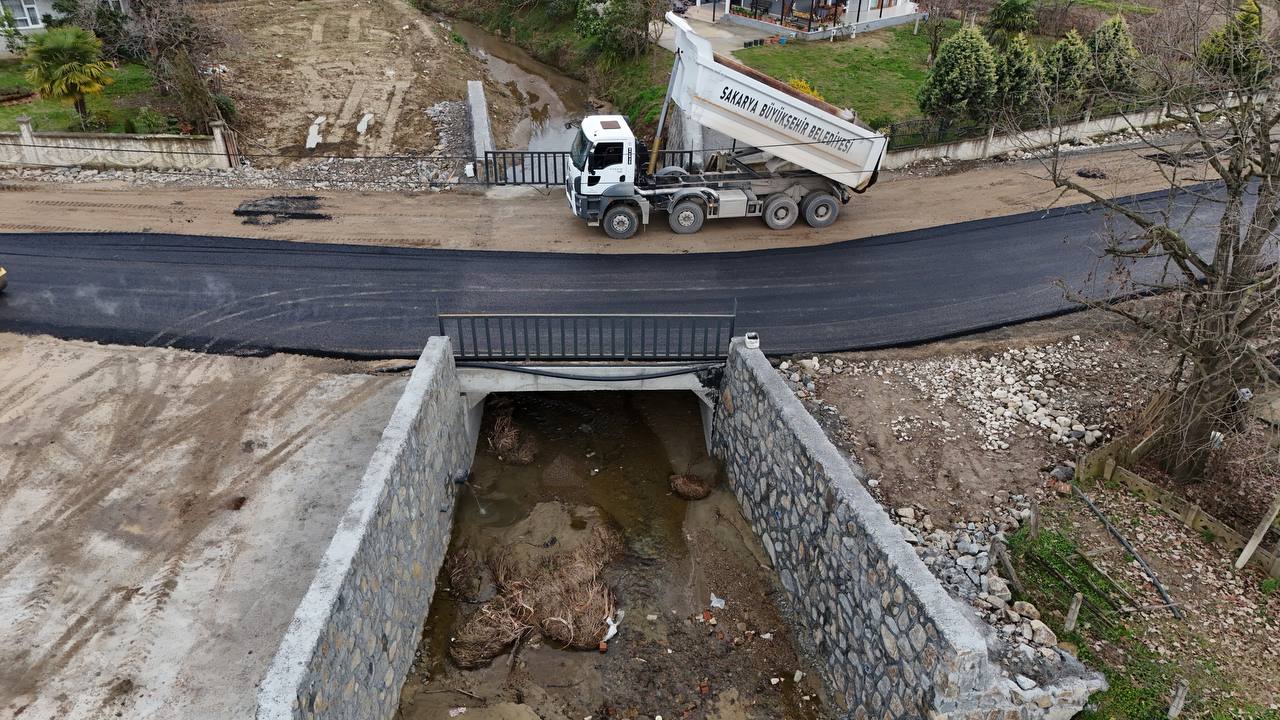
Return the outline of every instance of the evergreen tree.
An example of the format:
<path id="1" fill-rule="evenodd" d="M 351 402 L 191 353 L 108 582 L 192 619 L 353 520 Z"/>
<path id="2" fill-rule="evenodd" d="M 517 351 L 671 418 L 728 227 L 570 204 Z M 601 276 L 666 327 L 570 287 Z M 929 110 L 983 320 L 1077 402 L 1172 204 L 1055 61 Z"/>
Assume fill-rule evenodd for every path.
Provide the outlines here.
<path id="1" fill-rule="evenodd" d="M 1013 37 L 999 55 L 997 63 L 997 73 L 998 81 L 996 105 L 999 109 L 1014 112 L 1026 109 L 1032 102 L 1043 83 L 1043 72 L 1039 58 L 1025 35 L 1020 34 Z"/>
<path id="2" fill-rule="evenodd" d="M 1043 60 L 1044 82 L 1046 90 L 1055 101 L 1074 101 L 1080 98 L 1090 71 L 1090 57 L 1088 48 L 1075 30 L 1071 30 L 1064 38 L 1053 45 L 1047 52 Z"/>
<path id="3" fill-rule="evenodd" d="M 924 113 L 945 120 L 953 120 L 964 117 L 980 121 L 989 117 L 997 90 L 996 60 L 991 46 L 975 28 L 969 26 L 961 29 L 942 43 L 935 63 L 918 96 L 919 106 Z"/>
<path id="4" fill-rule="evenodd" d="M 1205 69 L 1226 79 L 1250 88 L 1257 86 L 1267 79 L 1274 71 L 1270 58 L 1270 50 L 1262 30 L 1262 12 L 1257 0 L 1244 0 L 1235 16 L 1223 27 L 1211 34 L 1204 42 L 1198 53 Z"/>
<path id="5" fill-rule="evenodd" d="M 1036 28 L 1035 9 L 1035 0 L 998 0 L 989 13 L 983 30 L 989 43 L 995 48 L 1002 49 L 1018 35 L 1031 32 Z"/>
<path id="6" fill-rule="evenodd" d="M 1138 87 L 1137 70 L 1138 55 L 1128 26 L 1123 16 L 1117 14 L 1100 25 L 1089 37 L 1087 43 L 1092 62 L 1089 84 L 1094 89 L 1116 93 L 1127 93 L 1135 91 Z"/>

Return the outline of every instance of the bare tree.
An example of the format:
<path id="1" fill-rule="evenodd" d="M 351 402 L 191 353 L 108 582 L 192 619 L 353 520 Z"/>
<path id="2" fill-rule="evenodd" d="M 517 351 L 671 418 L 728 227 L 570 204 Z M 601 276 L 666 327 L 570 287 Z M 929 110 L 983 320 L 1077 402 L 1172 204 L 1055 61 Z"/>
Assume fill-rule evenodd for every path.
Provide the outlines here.
<path id="1" fill-rule="evenodd" d="M 1278 380 L 1280 272 L 1277 268 L 1277 226 L 1280 222 L 1280 149 L 1275 138 L 1280 116 L 1280 91 L 1275 37 L 1264 32 L 1262 14 L 1250 0 L 1238 10 L 1219 0 L 1210 3 L 1190 0 L 1182 7 L 1170 7 L 1136 29 L 1144 88 L 1119 100 L 1140 99 L 1155 107 L 1167 106 L 1167 115 L 1185 130 L 1180 141 L 1163 140 L 1135 127 L 1144 144 L 1139 153 L 1168 184 L 1171 191 L 1165 201 L 1138 204 L 1106 195 L 1079 181 L 1068 169 L 1060 145 L 1044 150 L 1042 160 L 1057 188 L 1086 197 L 1106 209 L 1116 219 L 1106 237 L 1104 262 L 1113 291 L 1162 294 L 1170 300 L 1132 307 L 1112 305 L 1094 288 L 1073 288 L 1070 293 L 1079 302 L 1117 314 L 1165 341 L 1177 355 L 1166 386 L 1157 392 L 1148 410 L 1159 458 L 1173 477 L 1185 481 L 1202 479 L 1215 447 L 1239 425 L 1241 404 Z M 1051 116 L 1064 110 L 1056 98 L 1045 99 Z"/>
<path id="2" fill-rule="evenodd" d="M 922 23 L 923 29 L 929 41 L 929 52 L 926 64 L 932 66 L 950 23 L 962 16 L 968 0 L 929 0 L 923 5 L 928 15 Z"/>

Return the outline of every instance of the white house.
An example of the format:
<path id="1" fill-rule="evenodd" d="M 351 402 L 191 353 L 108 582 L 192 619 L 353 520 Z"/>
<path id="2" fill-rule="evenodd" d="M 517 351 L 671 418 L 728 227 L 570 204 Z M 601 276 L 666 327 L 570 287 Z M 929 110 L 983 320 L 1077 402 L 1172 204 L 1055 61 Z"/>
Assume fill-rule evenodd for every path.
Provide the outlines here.
<path id="1" fill-rule="evenodd" d="M 12 14 L 20 31 L 25 34 L 39 33 L 45 30 L 45 17 L 53 15 L 52 0 L 0 0 L 0 4 Z M 120 12 L 124 12 L 127 5 L 125 0 L 99 0 Z M 10 58 L 15 56 L 7 48 L 0 44 L 0 58 Z"/>

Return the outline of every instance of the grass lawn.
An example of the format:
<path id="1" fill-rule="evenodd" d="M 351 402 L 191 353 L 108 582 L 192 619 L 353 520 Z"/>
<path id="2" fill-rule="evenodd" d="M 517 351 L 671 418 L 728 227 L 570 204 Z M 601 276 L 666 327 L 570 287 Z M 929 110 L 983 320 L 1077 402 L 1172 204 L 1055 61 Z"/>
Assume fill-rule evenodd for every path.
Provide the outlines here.
<path id="1" fill-rule="evenodd" d="M 154 80 L 147 67 L 137 64 L 124 64 L 112 72 L 114 83 L 100 93 L 88 96 L 87 103 L 91 116 L 102 119 L 100 131 L 123 132 L 126 119 L 136 114 L 138 108 L 147 104 L 153 98 Z M 80 123 L 70 102 L 35 98 L 27 101 L 0 105 L 0 131 L 17 131 L 17 117 L 24 115 L 32 117 L 33 130 L 42 131 L 81 131 Z M 28 86 L 18 61 L 2 61 L 0 65 L 0 89 Z"/>
<path id="2" fill-rule="evenodd" d="M 911 25 L 860 34 L 856 39 L 833 42 L 801 42 L 744 49 L 734 53 L 737 59 L 753 68 L 785 81 L 795 77 L 804 78 L 832 104 L 853 109 L 866 125 L 874 129 L 884 127 L 891 122 L 920 116 L 916 95 L 927 75 L 928 38 L 923 33 L 913 36 Z"/>

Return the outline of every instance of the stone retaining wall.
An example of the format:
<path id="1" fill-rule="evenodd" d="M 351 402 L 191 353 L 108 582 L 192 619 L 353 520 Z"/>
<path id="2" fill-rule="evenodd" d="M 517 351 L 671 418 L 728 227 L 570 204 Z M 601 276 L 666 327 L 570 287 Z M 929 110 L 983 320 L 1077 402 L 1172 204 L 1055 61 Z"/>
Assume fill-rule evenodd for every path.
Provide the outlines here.
<path id="1" fill-rule="evenodd" d="M 271 666 L 258 689 L 257 720 L 320 718 L 375 720 L 392 717 L 424 623 L 450 537 L 457 478 L 468 470 L 471 455 L 460 388 L 448 339 L 432 338 L 427 344 L 369 464 L 356 495 L 337 528 L 309 590 L 297 610 Z"/>
<path id="2" fill-rule="evenodd" d="M 1023 691 L 990 658 L 980 619 L 946 593 L 862 483 L 864 472 L 840 453 L 759 350 L 747 350 L 740 339 L 734 339 L 714 420 L 713 453 L 724 462 L 732 489 L 769 556 L 817 655 L 825 660 L 824 681 L 851 718 L 917 719 L 1001 718 L 1069 718 L 1083 706 L 1089 693 L 1080 683 Z"/>

